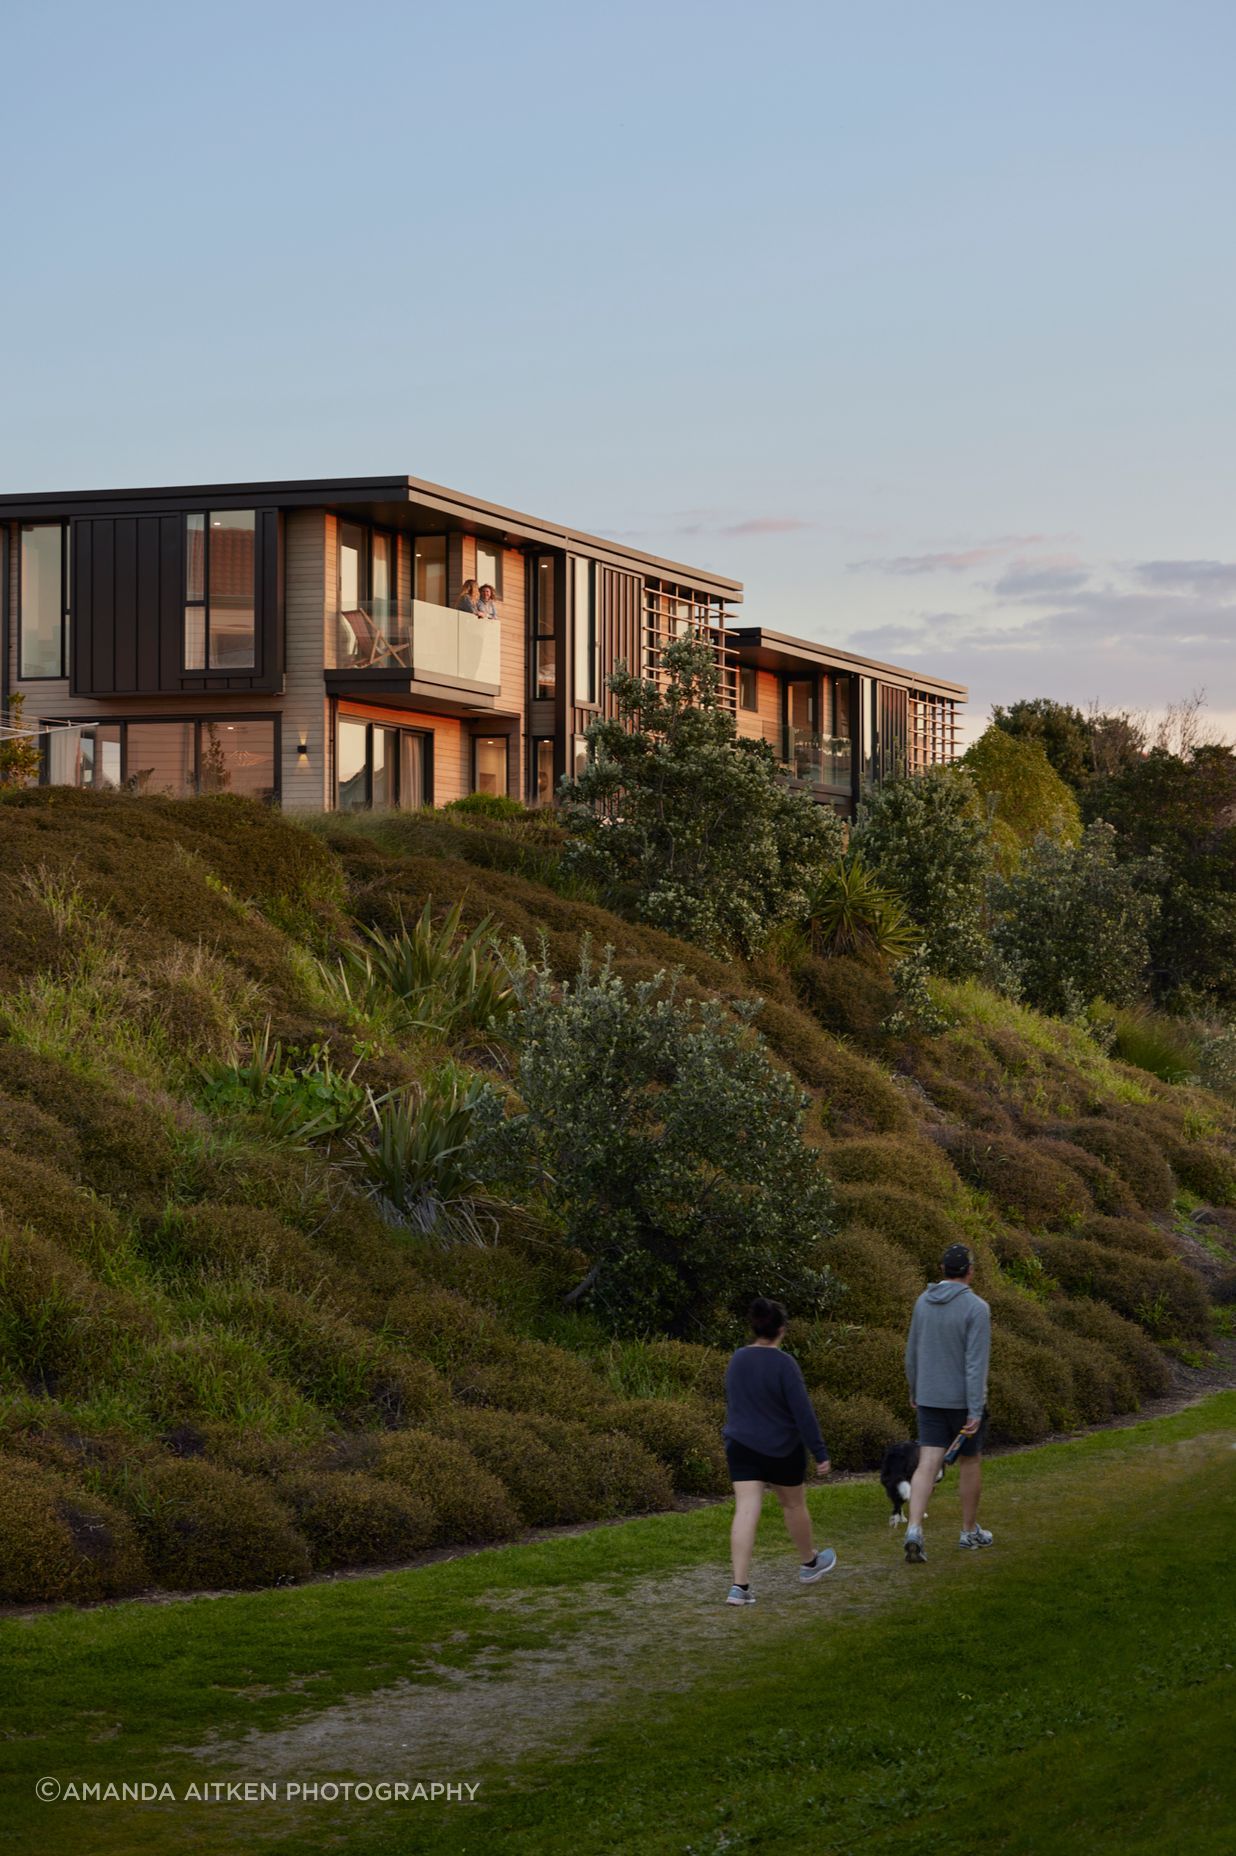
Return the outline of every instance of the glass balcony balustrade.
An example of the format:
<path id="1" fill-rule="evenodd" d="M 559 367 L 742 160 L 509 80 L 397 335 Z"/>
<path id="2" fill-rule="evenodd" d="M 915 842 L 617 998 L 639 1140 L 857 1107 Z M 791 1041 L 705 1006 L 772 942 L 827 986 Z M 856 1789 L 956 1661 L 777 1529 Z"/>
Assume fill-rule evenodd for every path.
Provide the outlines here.
<path id="1" fill-rule="evenodd" d="M 413 679 L 499 688 L 501 681 L 501 622 L 423 600 L 364 600 L 336 614 L 336 669 L 380 672 L 386 676 L 403 674 Z"/>
<path id="2" fill-rule="evenodd" d="M 762 731 L 776 758 L 797 779 L 814 786 L 849 789 L 852 772 L 852 741 L 847 737 L 834 737 L 787 725 L 765 722 Z"/>

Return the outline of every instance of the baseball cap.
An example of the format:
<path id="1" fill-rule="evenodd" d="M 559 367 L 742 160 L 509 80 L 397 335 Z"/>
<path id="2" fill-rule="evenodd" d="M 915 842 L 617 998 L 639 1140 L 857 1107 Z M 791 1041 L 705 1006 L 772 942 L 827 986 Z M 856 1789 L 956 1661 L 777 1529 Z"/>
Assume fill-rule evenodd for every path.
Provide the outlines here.
<path id="1" fill-rule="evenodd" d="M 956 1243 L 949 1246 L 942 1257 L 941 1264 L 943 1276 L 947 1278 L 955 1278 L 965 1275 L 973 1261 L 972 1253 L 964 1243 Z"/>

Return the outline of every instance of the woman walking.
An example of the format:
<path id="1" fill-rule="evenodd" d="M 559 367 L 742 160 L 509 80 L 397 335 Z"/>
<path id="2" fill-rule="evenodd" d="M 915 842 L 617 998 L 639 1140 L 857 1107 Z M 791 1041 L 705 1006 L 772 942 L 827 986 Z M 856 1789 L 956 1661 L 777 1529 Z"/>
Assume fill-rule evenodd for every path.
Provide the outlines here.
<path id="1" fill-rule="evenodd" d="M 813 1585 L 835 1566 L 837 1555 L 831 1547 L 815 1551 L 804 1489 L 807 1452 L 814 1456 L 817 1476 L 827 1476 L 831 1464 L 798 1362 L 780 1351 L 787 1324 L 786 1312 L 779 1303 L 758 1297 L 752 1304 L 749 1318 L 755 1339 L 735 1352 L 726 1371 L 726 1454 L 735 1495 L 735 1511 L 731 1533 L 733 1582 L 725 1602 L 738 1607 L 756 1602 L 749 1586 L 749 1572 L 765 1487 L 770 1485 L 781 1506 L 787 1529 L 800 1556 L 799 1582 Z"/>

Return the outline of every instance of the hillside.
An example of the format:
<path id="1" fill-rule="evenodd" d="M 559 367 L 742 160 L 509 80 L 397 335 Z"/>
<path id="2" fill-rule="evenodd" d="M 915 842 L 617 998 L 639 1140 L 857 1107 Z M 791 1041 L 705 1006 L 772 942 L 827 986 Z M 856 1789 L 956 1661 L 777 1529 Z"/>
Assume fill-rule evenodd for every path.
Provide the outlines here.
<path id="1" fill-rule="evenodd" d="M 288 1138 L 273 1096 L 243 1082 L 273 1074 L 310 1093 L 342 1074 L 382 1092 L 453 1066 L 505 1074 L 502 1048 L 474 1032 L 391 1032 L 389 1020 L 351 1008 L 330 980 L 331 964 L 364 923 L 393 932 L 431 903 L 535 949 L 566 977 L 587 938 L 630 980 L 680 966 L 692 994 L 761 1000 L 758 1029 L 813 1099 L 806 1127 L 835 1185 L 837 1230 L 824 1255 L 844 1287 L 831 1318 L 793 1331 L 838 1468 L 868 1467 L 907 1426 L 900 1343 L 911 1301 L 955 1236 L 975 1244 L 995 1321 L 991 1403 L 995 1439 L 1020 1442 L 1126 1412 L 1169 1388 L 1173 1360 L 1202 1361 L 1236 1265 L 1236 1131 L 1230 1102 L 1107 1060 L 1085 1034 L 968 986 L 934 985 L 949 1028 L 933 1035 L 885 1030 L 895 999 L 883 973 L 846 959 L 728 964 L 606 912 L 560 876 L 554 824 L 422 815 L 295 824 L 230 798 L 180 802 L 48 789 L 5 795 L 0 818 L 0 1599 L 11 1602 L 286 1582 L 318 1570 L 400 1560 L 428 1547 L 508 1537 L 527 1527 L 655 1509 L 726 1486 L 718 1433 L 724 1349 L 659 1337 L 613 1340 L 593 1316 L 563 1308 L 581 1261 L 532 1205 L 496 1207 L 488 1243 L 443 1246 L 383 1220 L 328 1141 Z"/>

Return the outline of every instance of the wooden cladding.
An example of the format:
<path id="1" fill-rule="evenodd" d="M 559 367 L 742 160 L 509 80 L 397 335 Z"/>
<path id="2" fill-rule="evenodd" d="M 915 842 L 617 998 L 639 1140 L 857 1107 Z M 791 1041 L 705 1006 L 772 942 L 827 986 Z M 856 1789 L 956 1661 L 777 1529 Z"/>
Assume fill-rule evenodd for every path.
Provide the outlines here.
<path id="1" fill-rule="evenodd" d="M 907 729 L 907 770 L 911 773 L 923 772 L 932 765 L 951 762 L 957 757 L 960 704 L 952 698 L 912 691 L 909 695 L 909 713 Z"/>
<path id="2" fill-rule="evenodd" d="M 598 564 L 596 569 L 597 579 L 596 600 L 600 658 L 600 700 L 606 713 L 613 714 L 613 699 L 607 682 L 620 663 L 636 675 L 640 674 L 642 643 L 642 578 Z"/>
<path id="3" fill-rule="evenodd" d="M 184 670 L 186 568 L 184 511 L 74 518 L 70 531 L 71 584 L 70 655 L 71 688 L 74 695 L 103 696 L 265 691 L 279 689 L 282 678 L 282 566 L 279 511 L 270 508 L 257 510 L 254 589 L 256 624 L 253 667 L 229 672 Z"/>

